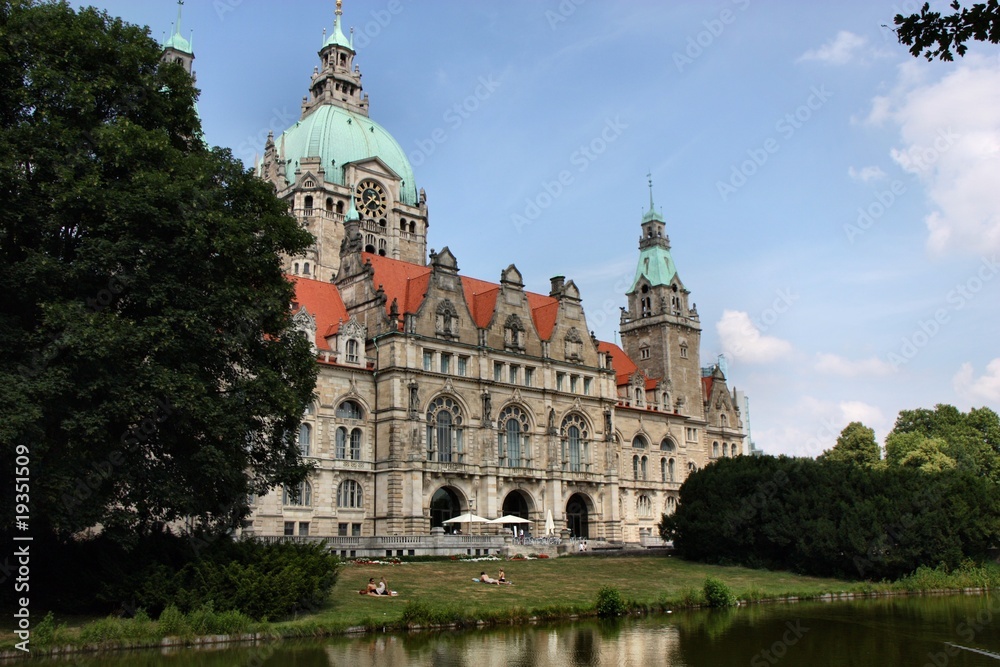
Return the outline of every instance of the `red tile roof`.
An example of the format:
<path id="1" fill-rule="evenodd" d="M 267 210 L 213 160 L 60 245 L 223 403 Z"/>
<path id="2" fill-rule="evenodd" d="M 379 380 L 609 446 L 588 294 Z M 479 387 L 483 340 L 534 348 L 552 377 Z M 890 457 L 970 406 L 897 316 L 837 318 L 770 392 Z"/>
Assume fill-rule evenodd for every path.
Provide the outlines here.
<path id="1" fill-rule="evenodd" d="M 558 311 L 558 300 L 550 296 L 527 292 L 526 294 L 529 305 L 532 311 L 532 315 L 536 330 L 542 340 L 550 340 L 553 332 Z"/>
<path id="2" fill-rule="evenodd" d="M 386 294 L 386 311 L 390 310 L 393 299 L 397 300 L 399 313 L 413 313 L 418 310 L 426 294 L 432 268 L 368 253 L 362 253 L 363 260 L 371 262 L 374 270 L 373 282 L 376 289 L 381 285 Z"/>
<path id="3" fill-rule="evenodd" d="M 387 296 L 387 311 L 393 299 L 397 300 L 400 313 L 412 313 L 418 310 L 426 294 L 432 268 L 428 267 L 363 252 L 364 259 L 371 262 L 374 270 L 374 283 L 377 288 L 380 284 Z M 480 328 L 488 327 L 494 315 L 500 284 L 460 275 L 465 299 L 475 325 Z M 553 331 L 558 310 L 558 300 L 548 295 L 525 292 L 536 330 L 542 340 L 549 340 Z"/>
<path id="4" fill-rule="evenodd" d="M 499 285 L 493 283 L 463 276 L 461 278 L 466 302 L 475 324 L 480 328 L 486 328 L 492 319 L 499 290 Z"/>
<path id="5" fill-rule="evenodd" d="M 600 341 L 598 345 L 599 352 L 604 352 L 610 355 L 614 369 L 616 373 L 616 381 L 617 385 L 627 384 L 630 377 L 639 369 L 636 365 L 624 351 L 622 348 L 615 344 L 603 341 Z"/>
<path id="6" fill-rule="evenodd" d="M 400 313 L 414 313 L 419 309 L 426 295 L 432 269 L 428 266 L 414 264 L 369 253 L 361 253 L 364 261 L 370 262 L 374 271 L 373 282 L 377 289 L 380 285 L 386 294 L 386 309 L 388 313 L 395 298 Z M 302 304 L 317 318 L 317 346 L 321 349 L 329 349 L 324 337 L 337 333 L 340 321 L 349 319 L 337 287 L 333 284 L 300 277 L 288 276 L 296 286 L 295 310 Z M 467 305 L 476 326 L 482 328 L 489 326 L 493 316 L 500 287 L 499 284 L 460 275 Z M 558 312 L 558 300 L 551 296 L 525 291 L 535 328 L 542 340 L 549 340 L 552 336 Z M 629 376 L 637 368 L 619 347 L 608 343 L 615 350 L 612 354 L 620 382 L 625 368 Z"/>
<path id="7" fill-rule="evenodd" d="M 711 376 L 701 378 L 703 390 L 703 400 L 707 401 L 710 399 L 712 391 L 714 378 Z"/>
<path id="8" fill-rule="evenodd" d="M 303 305 L 315 318 L 317 327 L 316 334 L 316 345 L 321 350 L 330 350 L 326 337 L 336 333 L 341 322 L 350 318 L 336 286 L 328 282 L 324 282 L 302 277 L 288 276 L 288 279 L 295 285 L 295 295 L 292 307 L 293 314 Z"/>

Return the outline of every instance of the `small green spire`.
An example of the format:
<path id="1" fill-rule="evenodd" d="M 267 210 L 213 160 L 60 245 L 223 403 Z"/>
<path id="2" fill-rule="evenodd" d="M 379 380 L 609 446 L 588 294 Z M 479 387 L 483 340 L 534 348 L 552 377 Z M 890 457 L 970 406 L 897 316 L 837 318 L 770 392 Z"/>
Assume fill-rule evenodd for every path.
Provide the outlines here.
<path id="1" fill-rule="evenodd" d="M 354 183 L 350 185 L 351 196 L 349 208 L 345 217 L 345 221 L 360 221 L 360 216 L 355 206 L 355 199 L 354 194 L 355 188 Z"/>
<path id="2" fill-rule="evenodd" d="M 656 211 L 654 205 L 652 184 L 651 173 L 647 173 L 649 192 L 649 197 L 650 201 L 649 205 L 649 209 L 645 214 L 642 219 L 643 222 L 647 222 L 655 220 L 662 222 L 662 217 Z"/>
<path id="3" fill-rule="evenodd" d="M 178 10 L 177 19 L 173 33 L 163 44 L 163 48 L 172 48 L 186 54 L 193 54 L 192 43 L 181 36 L 181 25 L 183 0 L 178 0 Z"/>
<path id="4" fill-rule="evenodd" d="M 342 0 L 337 0 L 335 12 L 335 21 L 332 33 L 325 41 L 324 46 L 334 45 L 344 47 L 353 50 L 352 40 L 350 40 L 344 35 L 341 24 L 342 8 Z"/>

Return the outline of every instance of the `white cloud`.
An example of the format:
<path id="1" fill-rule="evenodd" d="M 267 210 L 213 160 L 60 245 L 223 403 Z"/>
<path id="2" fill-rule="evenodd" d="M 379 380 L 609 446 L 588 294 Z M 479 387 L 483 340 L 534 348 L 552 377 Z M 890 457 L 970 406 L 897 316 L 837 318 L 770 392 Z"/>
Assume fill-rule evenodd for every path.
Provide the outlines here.
<path id="1" fill-rule="evenodd" d="M 791 353 L 792 347 L 791 342 L 775 337 L 762 335 L 746 312 L 725 310 L 716 327 L 721 340 L 723 351 L 726 355 L 737 361 L 745 361 L 749 363 L 769 363 Z"/>
<path id="2" fill-rule="evenodd" d="M 861 422 L 870 427 L 877 425 L 881 425 L 885 420 L 884 414 L 880 408 L 860 401 L 843 401 L 839 405 L 845 424 L 857 421 Z"/>
<path id="3" fill-rule="evenodd" d="M 880 167 L 872 165 L 863 167 L 859 170 L 852 166 L 848 170 L 848 174 L 851 179 L 867 183 L 868 182 L 884 178 L 886 174 Z"/>
<path id="4" fill-rule="evenodd" d="M 997 205 L 996 175 L 1000 169 L 1000 60 L 968 56 L 938 80 L 927 83 L 925 75 L 913 75 L 912 65 L 900 67 L 898 87 L 888 96 L 874 98 L 869 122 L 890 120 L 898 126 L 901 144 L 891 151 L 891 157 L 901 168 L 919 178 L 925 187 L 931 210 L 924 219 L 929 232 L 928 247 L 935 255 L 954 251 L 982 253 L 1000 249 L 1000 209 Z"/>
<path id="5" fill-rule="evenodd" d="M 817 49 L 808 51 L 799 57 L 798 61 L 805 61 L 814 60 L 834 65 L 844 65 L 855 59 L 859 52 L 867 43 L 866 38 L 847 31 L 840 31 L 833 39 Z"/>
<path id="6" fill-rule="evenodd" d="M 995 404 L 1000 403 L 1000 358 L 995 358 L 986 366 L 986 373 L 976 379 L 973 367 L 970 363 L 964 363 L 953 378 L 953 386 L 958 394 L 970 401 L 987 401 Z"/>
<path id="7" fill-rule="evenodd" d="M 815 367 L 818 372 L 847 377 L 870 376 L 878 376 L 890 374 L 894 370 L 892 365 L 876 357 L 860 360 L 850 360 L 835 354 L 819 353 Z"/>

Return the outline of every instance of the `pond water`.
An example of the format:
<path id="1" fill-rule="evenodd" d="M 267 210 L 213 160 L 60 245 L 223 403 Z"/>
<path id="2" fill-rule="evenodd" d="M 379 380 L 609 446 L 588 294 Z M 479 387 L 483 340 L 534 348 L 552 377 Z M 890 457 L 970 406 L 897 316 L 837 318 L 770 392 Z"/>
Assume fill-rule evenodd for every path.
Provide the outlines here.
<path id="1" fill-rule="evenodd" d="M 325 667 L 329 666 L 372 667 L 432 666 L 437 667 L 633 666 L 662 665 L 677 667 L 748 665 L 752 667 L 779 665 L 882 667 L 908 665 L 1000 667 L 1000 596 L 936 596 L 870 600 L 754 605 L 731 610 L 682 612 L 611 622 L 594 621 L 467 631 L 429 632 L 402 635 L 382 634 L 212 650 L 187 650 L 166 654 L 150 651 L 32 661 L 31 665 L 76 665 L 91 667 L 161 667 L 180 665 L 196 667 Z"/>

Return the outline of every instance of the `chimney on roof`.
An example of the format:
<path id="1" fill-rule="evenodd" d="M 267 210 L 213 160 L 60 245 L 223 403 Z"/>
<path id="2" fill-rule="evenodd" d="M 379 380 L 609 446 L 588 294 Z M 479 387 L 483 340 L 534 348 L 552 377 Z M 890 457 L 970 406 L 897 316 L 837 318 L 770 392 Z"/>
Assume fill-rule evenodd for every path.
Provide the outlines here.
<path id="1" fill-rule="evenodd" d="M 564 285 L 565 280 L 565 276 L 555 276 L 550 279 L 551 285 L 550 296 L 555 297 L 559 297 L 562 293 Z"/>

